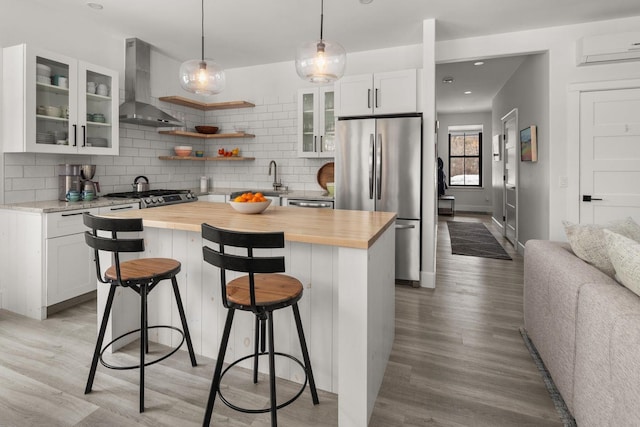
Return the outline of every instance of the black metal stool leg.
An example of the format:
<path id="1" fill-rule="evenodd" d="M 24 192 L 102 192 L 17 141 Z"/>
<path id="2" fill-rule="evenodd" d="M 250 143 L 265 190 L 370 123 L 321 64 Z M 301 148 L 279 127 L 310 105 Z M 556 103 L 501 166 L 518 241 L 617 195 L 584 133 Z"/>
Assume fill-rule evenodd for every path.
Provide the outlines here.
<path id="1" fill-rule="evenodd" d="M 145 312 L 144 325 L 145 331 L 148 331 L 148 302 L 149 301 L 145 300 Z M 145 334 L 145 342 L 144 340 L 145 346 L 145 353 L 148 354 L 149 352 L 149 338 L 148 334 L 149 333 Z M 141 286 L 141 290 L 142 292 L 142 288 Z M 148 288 L 147 291 L 148 293 Z"/>
<path id="2" fill-rule="evenodd" d="M 176 277 L 174 275 L 171 279 L 174 293 L 182 325 L 183 331 L 187 345 L 188 350 L 192 366 L 194 367 L 198 365 L 197 364 L 189 331 L 182 301 L 179 290 Z"/>
<path id="3" fill-rule="evenodd" d="M 91 392 L 100 353 L 102 349 L 102 346 L 114 298 L 116 289 L 116 285 L 112 284 L 110 287 L 109 292 L 102 319 L 100 328 L 95 347 L 90 371 L 85 390 L 85 395 Z"/>
<path id="4" fill-rule="evenodd" d="M 141 336 L 140 349 L 140 363 L 139 370 L 140 368 L 139 412 L 144 412 L 144 379 L 145 357 L 145 351 L 148 337 L 147 334 L 148 333 L 146 324 L 147 316 L 147 284 L 140 284 L 141 310 L 140 332 Z"/>
<path id="5" fill-rule="evenodd" d="M 259 356 L 258 358 L 259 353 L 260 335 L 260 320 L 257 314 L 255 317 L 254 350 L 254 355 L 253 378 L 253 384 L 257 384 L 258 380 Z"/>
<path id="6" fill-rule="evenodd" d="M 271 423 L 272 427 L 277 427 L 277 402 L 276 387 L 275 364 L 274 336 L 273 317 L 273 312 L 270 311 L 267 313 L 268 317 L 268 325 L 269 357 L 270 390 L 271 412 Z"/>
<path id="7" fill-rule="evenodd" d="M 207 405 L 203 422 L 203 426 L 209 426 L 211 421 L 212 413 L 216 395 L 218 391 L 221 379 L 221 374 L 229 338 L 235 310 L 230 308 L 227 315 L 223 336 L 221 341 L 217 360 Z"/>
<path id="8" fill-rule="evenodd" d="M 306 371 L 309 381 L 309 385 L 312 396 L 312 400 L 314 405 L 319 403 L 319 401 L 314 379 L 307 347 L 301 320 L 299 310 L 297 303 L 294 303 L 292 306 L 294 312 L 294 316 L 298 333 Z"/>

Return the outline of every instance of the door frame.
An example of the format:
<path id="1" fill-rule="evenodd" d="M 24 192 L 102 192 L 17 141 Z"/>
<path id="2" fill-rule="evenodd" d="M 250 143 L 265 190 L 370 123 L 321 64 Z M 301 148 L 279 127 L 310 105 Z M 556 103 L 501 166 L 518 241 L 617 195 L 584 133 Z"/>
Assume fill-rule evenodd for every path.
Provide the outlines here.
<path id="1" fill-rule="evenodd" d="M 635 89 L 640 88 L 640 79 L 630 79 L 626 80 L 604 81 L 577 83 L 570 84 L 568 88 L 568 99 L 567 166 L 567 197 L 565 197 L 566 203 L 566 219 L 571 222 L 578 223 L 580 218 L 580 157 L 578 153 L 580 153 L 580 99 L 583 92 L 616 90 L 621 89 Z"/>
<path id="2" fill-rule="evenodd" d="M 506 239 L 507 231 L 506 210 L 507 200 L 506 175 L 507 154 L 506 153 L 505 123 L 512 118 L 515 118 L 515 126 L 516 138 L 518 138 L 518 108 L 514 108 L 501 118 L 502 147 L 503 159 L 503 214 L 502 229 L 503 235 Z M 513 245 L 516 250 L 518 250 L 518 239 L 519 217 L 519 156 L 516 155 L 515 162 L 515 194 L 516 198 L 515 203 L 516 216 L 515 221 L 515 235 Z M 516 154 L 518 151 L 518 141 L 516 141 Z"/>

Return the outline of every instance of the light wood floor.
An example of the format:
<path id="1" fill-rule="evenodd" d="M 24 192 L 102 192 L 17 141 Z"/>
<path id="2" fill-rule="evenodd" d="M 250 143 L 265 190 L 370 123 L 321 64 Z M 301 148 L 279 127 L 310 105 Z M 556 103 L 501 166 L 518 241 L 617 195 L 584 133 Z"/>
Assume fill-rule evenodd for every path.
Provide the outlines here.
<path id="1" fill-rule="evenodd" d="M 522 260 L 507 243 L 502 243 L 515 260 L 509 261 L 451 255 L 445 216 L 440 218 L 438 234 L 437 289 L 419 289 L 397 286 L 396 303 L 396 337 L 391 358 L 370 424 L 376 427 L 412 426 L 561 426 L 558 416 L 518 332 L 522 322 Z M 146 369 L 146 412 L 140 415 L 137 409 L 138 371 L 112 371 L 99 366 L 92 394 L 83 394 L 90 358 L 95 340 L 95 300 L 55 314 L 45 321 L 38 322 L 0 310 L 0 427 L 21 426 L 185 426 L 201 424 L 214 361 L 200 357 L 197 369 L 190 365 L 185 351 Z M 282 426 L 337 426 L 337 397 L 328 393 L 320 393 L 321 404 L 313 407 L 308 391 L 298 400 L 278 413 Z M 218 401 L 214 409 L 214 425 L 235 426 L 269 426 L 268 415 L 242 414 L 229 409 Z M 266 403 L 267 388 L 239 387 L 240 383 L 249 383 L 243 372 L 226 376 L 228 396 L 241 401 Z M 488 216 L 457 215 L 455 221 L 484 221 L 501 241 Z M 135 363 L 136 348 L 118 355 L 123 361 Z M 292 386 L 282 381 L 278 386 L 283 393 L 291 392 Z"/>

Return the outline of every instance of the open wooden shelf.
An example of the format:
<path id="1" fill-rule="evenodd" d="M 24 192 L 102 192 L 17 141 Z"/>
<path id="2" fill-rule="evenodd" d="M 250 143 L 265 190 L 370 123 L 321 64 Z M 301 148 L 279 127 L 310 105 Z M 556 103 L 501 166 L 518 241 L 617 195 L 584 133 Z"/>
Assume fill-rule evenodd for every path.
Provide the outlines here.
<path id="1" fill-rule="evenodd" d="M 159 160 L 178 160 L 201 161 L 248 161 L 255 160 L 255 157 L 233 157 L 235 156 L 227 157 L 222 156 L 210 157 L 205 157 L 183 156 L 159 156 Z"/>
<path id="2" fill-rule="evenodd" d="M 255 135 L 242 132 L 222 134 L 206 134 L 186 131 L 176 130 L 170 131 L 159 131 L 160 134 L 164 134 L 197 138 L 206 139 L 213 139 L 236 138 L 254 138 Z"/>
<path id="3" fill-rule="evenodd" d="M 233 101 L 213 103 L 207 103 L 179 96 L 166 96 L 158 98 L 160 101 L 172 103 L 178 105 L 199 109 L 204 111 L 243 108 L 248 108 L 255 107 L 255 104 L 245 101 Z"/>

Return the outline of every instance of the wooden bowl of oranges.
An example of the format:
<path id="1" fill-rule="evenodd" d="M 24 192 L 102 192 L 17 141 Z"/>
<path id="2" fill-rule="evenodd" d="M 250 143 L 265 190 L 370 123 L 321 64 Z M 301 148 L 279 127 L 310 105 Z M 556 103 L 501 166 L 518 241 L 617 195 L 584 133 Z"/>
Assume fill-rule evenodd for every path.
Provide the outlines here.
<path id="1" fill-rule="evenodd" d="M 263 194 L 259 192 L 255 193 L 247 192 L 236 197 L 231 201 L 229 203 L 234 209 L 240 213 L 247 214 L 258 214 L 264 212 L 270 204 L 272 200 L 265 198 Z"/>

